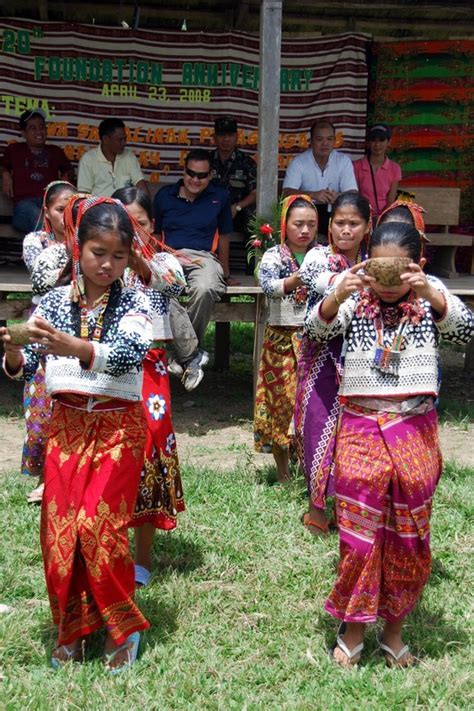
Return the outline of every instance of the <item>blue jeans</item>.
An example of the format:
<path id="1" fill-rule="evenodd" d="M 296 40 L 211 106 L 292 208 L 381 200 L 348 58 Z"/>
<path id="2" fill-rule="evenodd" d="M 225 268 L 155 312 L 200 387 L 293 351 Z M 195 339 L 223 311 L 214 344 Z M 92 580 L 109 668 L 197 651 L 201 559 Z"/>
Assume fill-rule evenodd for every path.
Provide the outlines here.
<path id="1" fill-rule="evenodd" d="M 39 227 L 38 222 L 39 221 L 42 205 L 42 197 L 36 198 L 28 198 L 20 201 L 15 204 L 13 209 L 12 224 L 15 229 L 26 234 L 40 228 Z"/>

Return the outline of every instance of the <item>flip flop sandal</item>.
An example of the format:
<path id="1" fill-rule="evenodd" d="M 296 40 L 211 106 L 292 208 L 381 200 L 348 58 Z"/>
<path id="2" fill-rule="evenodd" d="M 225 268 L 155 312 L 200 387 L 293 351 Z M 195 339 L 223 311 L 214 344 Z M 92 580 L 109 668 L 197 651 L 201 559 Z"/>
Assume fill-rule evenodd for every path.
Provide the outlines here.
<path id="1" fill-rule="evenodd" d="M 410 652 L 408 645 L 404 645 L 397 654 L 389 645 L 384 643 L 382 634 L 381 632 L 378 636 L 379 650 L 384 657 L 386 663 L 389 668 L 406 668 L 415 664 L 415 659 Z M 406 663 L 400 663 L 404 656 L 408 657 Z"/>
<path id="2" fill-rule="evenodd" d="M 60 649 L 64 650 L 66 654 L 66 659 L 61 659 L 52 655 L 50 661 L 53 669 L 58 670 L 66 664 L 73 662 L 80 663 L 84 661 L 84 652 L 82 642 L 79 648 L 75 647 L 71 649 L 66 645 L 60 645 L 56 647 L 53 653 Z"/>
<path id="3" fill-rule="evenodd" d="M 360 656 L 364 648 L 364 642 L 360 643 L 350 650 L 340 635 L 346 631 L 346 623 L 342 623 L 339 627 L 335 642 L 329 653 L 330 659 L 336 664 L 343 667 L 357 667 L 357 665 L 360 660 Z M 334 652 L 337 647 L 347 656 L 347 664 L 343 664 L 334 658 Z M 353 659 L 359 655 L 358 660 Z"/>
<path id="4" fill-rule="evenodd" d="M 140 642 L 140 632 L 135 632 L 127 637 L 126 641 L 111 653 L 104 653 L 103 661 L 108 672 L 112 675 L 116 675 L 128 670 L 137 660 Z M 116 657 L 120 653 L 126 649 L 128 653 L 128 659 L 124 663 L 117 667 L 110 667 L 110 664 Z"/>
<path id="5" fill-rule="evenodd" d="M 309 512 L 302 514 L 301 521 L 303 525 L 312 535 L 321 537 L 329 534 L 329 523 L 321 524 L 311 520 Z"/>
<path id="6" fill-rule="evenodd" d="M 137 586 L 144 587 L 149 584 L 151 577 L 151 573 L 148 569 L 140 565 L 136 564 L 134 565 L 135 573 L 135 582 Z"/>

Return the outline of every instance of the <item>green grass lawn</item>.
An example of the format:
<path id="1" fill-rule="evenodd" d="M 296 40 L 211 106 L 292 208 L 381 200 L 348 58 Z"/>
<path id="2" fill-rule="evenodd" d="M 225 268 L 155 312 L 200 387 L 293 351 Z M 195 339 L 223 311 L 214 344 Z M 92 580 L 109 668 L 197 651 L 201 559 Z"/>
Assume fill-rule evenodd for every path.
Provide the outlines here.
<path id="1" fill-rule="evenodd" d="M 377 653 L 373 628 L 368 635 L 363 663 L 358 670 L 344 671 L 330 663 L 326 651 L 334 637 L 335 623 L 321 608 L 333 580 L 337 556 L 337 536 L 316 540 L 305 531 L 298 520 L 306 505 L 303 483 L 297 478 L 289 488 L 270 485 L 271 471 L 257 471 L 244 451 L 240 466 L 228 474 L 188 468 L 183 471 L 188 509 L 174 533 L 158 535 L 155 542 L 154 579 L 149 587 L 139 592 L 138 601 L 151 623 L 139 664 L 120 677 L 109 677 L 99 662 L 101 636 L 96 636 L 83 666 L 71 666 L 56 673 L 48 665 L 49 654 L 55 642 L 46 598 L 38 536 L 39 509 L 27 506 L 24 495 L 32 484 L 15 472 L 3 478 L 1 492 L 0 602 L 11 605 L 15 612 L 0 616 L 0 708 L 9 711 L 28 709 L 49 711 L 79 709 L 150 709 L 164 711 L 187 709 L 246 710 L 399 709 L 468 709 L 473 707 L 469 617 L 474 582 L 469 557 L 469 543 L 472 491 L 469 486 L 473 471 L 447 465 L 436 498 L 433 516 L 434 571 L 422 599 L 407 623 L 406 636 L 420 662 L 416 669 L 389 671 Z"/>

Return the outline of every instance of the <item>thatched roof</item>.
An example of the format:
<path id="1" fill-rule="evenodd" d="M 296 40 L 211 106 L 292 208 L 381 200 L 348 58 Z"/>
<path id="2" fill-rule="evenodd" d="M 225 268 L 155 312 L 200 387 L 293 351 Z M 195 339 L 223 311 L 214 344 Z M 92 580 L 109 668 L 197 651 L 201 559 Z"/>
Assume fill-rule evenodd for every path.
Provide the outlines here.
<path id="1" fill-rule="evenodd" d="M 365 32 L 377 38 L 412 38 L 439 39 L 451 37 L 472 37 L 474 33 L 474 6 L 471 0 L 384 0 L 353 2 L 337 0 L 283 0 L 283 32 L 293 34 L 314 33 L 329 34 L 350 31 Z M 65 2 L 60 0 L 0 0 L 1 15 L 45 20 L 116 25 L 123 21 L 133 28 L 138 18 L 138 26 L 143 29 L 180 30 L 185 26 L 188 30 L 219 31 L 240 30 L 258 33 L 261 0 L 140 0 L 84 0 L 77 2 Z"/>

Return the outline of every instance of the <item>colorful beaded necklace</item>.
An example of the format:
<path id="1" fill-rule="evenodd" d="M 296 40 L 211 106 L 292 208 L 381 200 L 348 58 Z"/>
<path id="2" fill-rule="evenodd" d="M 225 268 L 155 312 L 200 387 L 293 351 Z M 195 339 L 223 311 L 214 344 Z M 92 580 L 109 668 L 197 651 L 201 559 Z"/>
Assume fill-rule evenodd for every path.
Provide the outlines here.
<path id="1" fill-rule="evenodd" d="M 85 340 L 100 341 L 103 329 L 104 321 L 104 316 L 109 300 L 111 289 L 109 286 L 108 288 L 93 304 L 91 311 L 98 309 L 98 313 L 96 319 L 91 340 L 89 337 L 88 311 L 85 300 L 82 300 L 80 311 L 80 337 Z"/>

